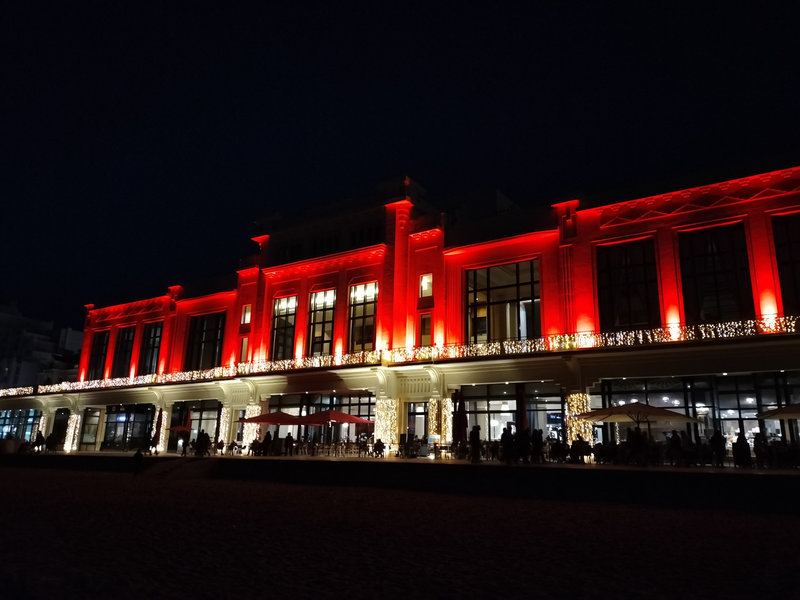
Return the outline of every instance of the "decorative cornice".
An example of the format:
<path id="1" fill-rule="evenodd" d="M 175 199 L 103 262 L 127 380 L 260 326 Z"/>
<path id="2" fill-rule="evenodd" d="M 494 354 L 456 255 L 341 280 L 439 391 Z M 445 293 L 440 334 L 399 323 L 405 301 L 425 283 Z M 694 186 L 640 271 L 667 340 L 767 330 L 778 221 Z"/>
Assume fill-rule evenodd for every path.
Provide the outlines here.
<path id="1" fill-rule="evenodd" d="M 633 222 L 640 223 L 650 220 L 739 204 L 797 193 L 800 194 L 800 166 L 789 169 L 678 191 L 632 200 L 590 210 L 600 210 L 600 226 L 605 228 L 628 224 Z"/>

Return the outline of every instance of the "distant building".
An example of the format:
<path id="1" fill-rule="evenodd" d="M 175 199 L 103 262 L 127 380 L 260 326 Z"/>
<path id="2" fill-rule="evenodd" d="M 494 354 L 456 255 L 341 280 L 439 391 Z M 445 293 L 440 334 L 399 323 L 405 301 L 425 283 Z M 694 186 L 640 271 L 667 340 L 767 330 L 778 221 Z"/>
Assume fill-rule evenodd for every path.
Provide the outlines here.
<path id="1" fill-rule="evenodd" d="M 84 333 L 72 329 L 56 327 L 53 322 L 34 319 L 23 316 L 15 306 L 1 306 L 0 311 L 0 401 L 5 393 L 28 393 L 41 384 L 51 384 L 62 381 L 76 380 L 78 375 L 78 365 Z M 42 412 L 23 408 L 4 410 L 0 403 L 0 438 L 10 437 L 30 439 L 37 429 Z"/>
<path id="2" fill-rule="evenodd" d="M 30 386 L 73 379 L 77 377 L 77 367 L 82 345 L 83 333 L 72 329 L 56 327 L 53 322 L 34 319 L 23 316 L 17 308 L 12 306 L 2 306 L 0 310 L 0 388 L 10 388 Z"/>
<path id="3" fill-rule="evenodd" d="M 66 450 L 129 449 L 144 445 L 154 434 L 163 450 L 179 452 L 186 430 L 193 439 L 202 428 L 217 440 L 249 443 L 265 429 L 239 420 L 279 410 L 297 416 L 333 409 L 374 421 L 374 436 L 394 446 L 415 438 L 445 446 L 463 433 L 453 430 L 453 414 L 463 398 L 468 426 L 480 425 L 483 439 L 499 441 L 504 427 L 540 429 L 548 437 L 568 442 L 580 436 L 594 442 L 624 441 L 626 425 L 593 424 L 574 416 L 593 408 L 643 402 L 694 419 L 690 424 L 653 423 L 648 432 L 658 441 L 675 428 L 699 445 L 717 428 L 730 440 L 740 432 L 786 442 L 797 440 L 797 421 L 760 420 L 757 415 L 771 408 L 800 403 L 800 237 L 800 166 L 702 187 L 599 206 L 583 206 L 579 200 L 557 203 L 546 215 L 524 212 L 500 195 L 492 196 L 479 214 L 473 209 L 443 213 L 426 202 L 423 189 L 407 179 L 386 187 L 365 202 L 335 202 L 307 218 L 264 222 L 257 258 L 240 268 L 236 287 L 191 297 L 178 285 L 161 296 L 108 307 L 88 306 L 78 377 L 74 381 L 0 393 L 1 414 L 23 410 L 36 426 L 65 438 Z M 369 428 L 355 423 L 329 426 L 271 425 L 280 438 L 290 431 L 301 446 L 351 441 Z"/>

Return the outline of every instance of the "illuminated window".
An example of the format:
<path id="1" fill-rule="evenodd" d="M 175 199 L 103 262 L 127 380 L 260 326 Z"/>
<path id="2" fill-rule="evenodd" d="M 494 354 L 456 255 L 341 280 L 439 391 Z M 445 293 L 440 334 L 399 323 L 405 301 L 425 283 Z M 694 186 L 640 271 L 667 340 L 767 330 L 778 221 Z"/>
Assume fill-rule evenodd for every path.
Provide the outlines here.
<path id="1" fill-rule="evenodd" d="M 376 282 L 350 286 L 350 323 L 349 352 L 369 351 L 375 348 L 375 317 L 376 313 L 378 288 Z"/>
<path id="2" fill-rule="evenodd" d="M 773 233 L 783 306 L 785 315 L 800 315 L 800 238 L 797 234 L 800 229 L 800 213 L 773 218 Z"/>
<path id="3" fill-rule="evenodd" d="M 251 320 L 251 305 L 247 304 L 242 307 L 241 325 L 245 325 L 250 324 Z"/>
<path id="4" fill-rule="evenodd" d="M 312 293 L 310 297 L 308 346 L 308 356 L 330 355 L 332 351 L 335 301 L 335 290 L 331 289 Z"/>
<path id="5" fill-rule="evenodd" d="M 412 441 L 416 437 L 427 441 L 428 433 L 428 402 L 423 402 L 419 403 L 407 403 L 407 434 Z"/>
<path id="6" fill-rule="evenodd" d="M 293 348 L 295 333 L 295 328 L 297 301 L 296 295 L 290 297 L 278 298 L 274 299 L 272 326 L 271 356 L 271 360 L 283 360 L 293 358 Z"/>
<path id="7" fill-rule="evenodd" d="M 526 261 L 467 271 L 466 317 L 467 339 L 472 343 L 480 343 L 490 341 L 534 339 L 541 337 L 539 265 L 537 260 Z"/>
<path id="8" fill-rule="evenodd" d="M 744 223 L 679 233 L 681 277 L 683 290 L 683 298 L 686 322 L 690 325 L 725 322 L 754 318 L 755 314 L 749 267 Z"/>
<path id="9" fill-rule="evenodd" d="M 431 346 L 431 313 L 420 315 L 419 322 L 419 347 L 427 347 Z"/>
<path id="10" fill-rule="evenodd" d="M 250 339 L 247 337 L 242 337 L 240 343 L 239 362 L 247 362 L 248 340 Z"/>
<path id="11" fill-rule="evenodd" d="M 158 361 L 163 328 L 163 322 L 153 322 L 145 325 L 143 332 L 143 336 L 138 367 L 138 374 L 143 375 L 157 373 Z"/>
<path id="12" fill-rule="evenodd" d="M 222 347 L 225 319 L 225 312 L 217 313 L 192 317 L 189 324 L 189 332 L 184 370 L 188 371 L 197 370 L 203 370 L 221 366 L 222 356 Z"/>
<path id="13" fill-rule="evenodd" d="M 87 376 L 88 380 L 96 380 L 103 379 L 107 351 L 109 339 L 109 331 L 104 331 L 100 332 L 95 332 L 93 337 Z"/>
<path id="14" fill-rule="evenodd" d="M 419 298 L 429 297 L 433 295 L 432 284 L 432 274 L 425 274 L 420 276 Z"/>
<path id="15" fill-rule="evenodd" d="M 38 429 L 42 414 L 40 410 L 28 409 L 12 409 L 10 410 L 0 410 L 0 439 L 15 438 L 33 441 L 34 435 L 34 424 Z"/>
<path id="16" fill-rule="evenodd" d="M 661 324 L 658 291 L 658 282 L 653 239 L 647 239 L 627 243 L 598 247 L 596 251 L 598 298 L 601 331 L 617 331 L 629 329 L 641 329 L 658 328 Z"/>

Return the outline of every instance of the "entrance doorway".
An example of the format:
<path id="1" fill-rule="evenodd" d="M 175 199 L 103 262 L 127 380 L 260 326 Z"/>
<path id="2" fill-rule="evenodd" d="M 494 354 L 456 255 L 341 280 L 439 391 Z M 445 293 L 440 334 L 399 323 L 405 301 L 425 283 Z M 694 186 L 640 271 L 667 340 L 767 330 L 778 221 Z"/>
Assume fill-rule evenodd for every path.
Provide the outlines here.
<path id="1" fill-rule="evenodd" d="M 415 436 L 422 440 L 427 440 L 428 434 L 428 402 L 423 402 L 419 403 L 407 403 L 407 435 L 409 440 L 413 440 Z"/>

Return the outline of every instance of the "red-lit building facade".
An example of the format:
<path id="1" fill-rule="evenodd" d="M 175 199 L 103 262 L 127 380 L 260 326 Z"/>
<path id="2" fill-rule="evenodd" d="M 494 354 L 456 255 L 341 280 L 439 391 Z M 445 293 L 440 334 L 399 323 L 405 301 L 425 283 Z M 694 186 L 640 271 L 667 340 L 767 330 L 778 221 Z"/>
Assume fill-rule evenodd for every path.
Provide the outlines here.
<path id="1" fill-rule="evenodd" d="M 759 421 L 757 413 L 800 401 L 800 166 L 713 185 L 587 208 L 577 200 L 555 204 L 545 220 L 510 211 L 499 215 L 487 205 L 485 218 L 475 225 L 428 207 L 415 184 L 407 179 L 384 194 L 380 202 L 340 210 L 316 221 L 281 225 L 254 239 L 260 252 L 250 267 L 239 269 L 235 288 L 190 298 L 176 285 L 163 296 L 108 307 L 88 306 L 78 382 L 0 391 L 3 432 L 29 437 L 38 429 L 61 436 L 68 451 L 132 449 L 156 432 L 161 450 L 179 451 L 180 436 L 173 428 L 204 429 L 219 440 L 247 442 L 265 432 L 238 419 L 278 410 L 298 415 L 332 408 L 374 420 L 375 436 L 396 444 L 407 434 L 447 444 L 452 437 L 453 397 L 458 392 L 464 398 L 470 425 L 479 424 L 484 438 L 499 439 L 503 426 L 522 423 L 568 441 L 580 433 L 600 441 L 621 433 L 611 425 L 594 426 L 573 416 L 595 407 L 642 401 L 699 419 L 684 429 L 695 441 L 704 440 L 717 428 L 731 439 L 740 431 L 790 441 L 797 438 L 796 421 Z M 354 425 L 328 428 L 280 427 L 298 439 L 337 440 L 356 435 Z"/>

